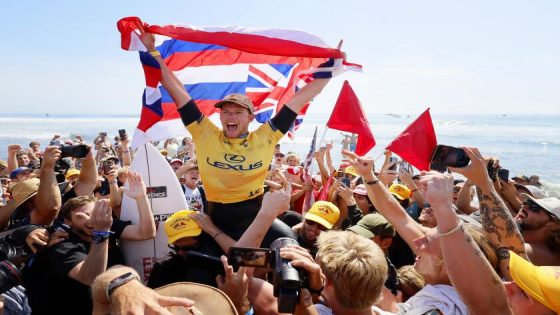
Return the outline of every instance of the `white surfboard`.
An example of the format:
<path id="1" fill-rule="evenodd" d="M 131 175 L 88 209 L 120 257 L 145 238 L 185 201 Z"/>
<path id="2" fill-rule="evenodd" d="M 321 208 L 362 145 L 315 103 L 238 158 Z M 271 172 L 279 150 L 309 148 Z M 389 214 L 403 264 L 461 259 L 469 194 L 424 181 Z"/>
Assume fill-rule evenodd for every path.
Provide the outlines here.
<path id="1" fill-rule="evenodd" d="M 122 240 L 121 246 L 127 265 L 135 269 L 146 283 L 154 262 L 154 258 L 158 259 L 166 256 L 170 251 L 163 225 L 167 217 L 180 210 L 188 209 L 185 197 L 176 176 L 167 161 L 152 144 L 148 143 L 138 147 L 129 170 L 135 171 L 141 174 L 147 188 L 148 198 L 154 217 L 157 230 L 155 239 L 142 241 L 136 241 Z M 124 194 L 121 207 L 121 220 L 129 220 L 136 224 L 139 220 L 137 205 L 134 200 Z"/>

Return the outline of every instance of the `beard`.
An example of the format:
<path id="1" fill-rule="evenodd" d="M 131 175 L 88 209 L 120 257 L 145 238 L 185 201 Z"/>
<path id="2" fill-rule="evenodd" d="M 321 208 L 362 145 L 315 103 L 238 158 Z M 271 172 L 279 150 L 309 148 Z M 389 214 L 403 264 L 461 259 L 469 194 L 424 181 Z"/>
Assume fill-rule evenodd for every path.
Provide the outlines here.
<path id="1" fill-rule="evenodd" d="M 524 222 L 518 222 L 518 227 L 519 227 L 521 231 L 531 231 L 540 229 L 540 228 L 546 224 L 546 222 L 539 224 L 535 224 Z"/>

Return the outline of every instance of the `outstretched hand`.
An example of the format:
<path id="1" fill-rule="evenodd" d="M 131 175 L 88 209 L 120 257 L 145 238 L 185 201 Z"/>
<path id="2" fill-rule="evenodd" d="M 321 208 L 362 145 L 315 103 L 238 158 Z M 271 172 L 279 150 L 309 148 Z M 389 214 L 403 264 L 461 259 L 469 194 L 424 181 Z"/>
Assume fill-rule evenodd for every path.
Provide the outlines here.
<path id="1" fill-rule="evenodd" d="M 272 192 L 268 192 L 264 194 L 261 208 L 261 212 L 268 214 L 276 218 L 277 217 L 289 209 L 289 204 L 291 197 L 292 190 L 291 183 L 287 182 L 285 189 L 279 189 Z"/>
<path id="2" fill-rule="evenodd" d="M 342 154 L 348 158 L 350 163 L 358 173 L 361 177 L 365 177 L 371 175 L 374 169 L 374 160 L 369 157 L 360 157 L 355 153 L 351 151 L 347 150 L 342 150 Z"/>
<path id="3" fill-rule="evenodd" d="M 145 30 L 145 26 L 139 22 L 137 24 L 138 30 L 140 34 L 139 35 L 140 39 L 148 51 L 155 51 L 155 36 L 151 33 L 150 33 Z"/>
<path id="4" fill-rule="evenodd" d="M 453 176 L 449 174 L 444 174 L 434 171 L 426 172 L 422 171 L 419 183 L 419 188 L 426 200 L 432 207 L 435 210 L 441 208 L 434 205 L 447 205 L 451 206 L 453 191 Z"/>
<path id="5" fill-rule="evenodd" d="M 124 192 L 131 198 L 136 199 L 144 197 L 146 194 L 146 188 L 141 175 L 137 172 L 130 171 L 126 173 L 128 187 L 125 187 Z"/>

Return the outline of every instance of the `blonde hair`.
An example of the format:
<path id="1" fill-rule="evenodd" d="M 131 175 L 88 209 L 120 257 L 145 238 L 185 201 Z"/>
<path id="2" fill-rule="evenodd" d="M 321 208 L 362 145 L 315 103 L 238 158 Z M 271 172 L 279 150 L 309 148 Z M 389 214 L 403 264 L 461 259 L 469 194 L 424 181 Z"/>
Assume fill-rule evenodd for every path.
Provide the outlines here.
<path id="1" fill-rule="evenodd" d="M 413 296 L 425 286 L 425 278 L 419 273 L 416 270 L 413 265 L 407 265 L 403 266 L 397 270 L 397 274 L 399 282 L 399 289 L 402 293 L 402 301 L 404 302 Z"/>
<path id="2" fill-rule="evenodd" d="M 472 238 L 478 247 L 482 252 L 494 270 L 498 271 L 498 260 L 495 246 L 493 246 L 489 239 L 481 228 L 475 225 L 466 223 L 463 226 L 464 232 L 472 237 Z"/>
<path id="3" fill-rule="evenodd" d="M 317 259 L 329 282 L 333 284 L 336 298 L 342 307 L 354 310 L 361 310 L 372 306 L 379 298 L 388 273 L 388 268 L 385 256 L 382 250 L 372 241 L 349 231 L 329 231 L 320 233 L 317 242 L 318 250 Z"/>

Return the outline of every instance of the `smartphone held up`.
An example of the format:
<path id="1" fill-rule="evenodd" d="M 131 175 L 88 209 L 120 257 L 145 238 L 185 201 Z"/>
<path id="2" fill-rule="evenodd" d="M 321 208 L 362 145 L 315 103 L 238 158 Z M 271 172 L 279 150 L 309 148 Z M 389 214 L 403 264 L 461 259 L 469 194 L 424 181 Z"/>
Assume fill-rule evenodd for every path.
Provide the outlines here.
<path id="1" fill-rule="evenodd" d="M 444 172 L 447 170 L 447 167 L 454 167 L 459 168 L 467 166 L 470 162 L 470 159 L 466 153 L 463 149 L 445 145 L 437 145 L 432 155 L 430 164 L 430 168 L 437 171 Z"/>

